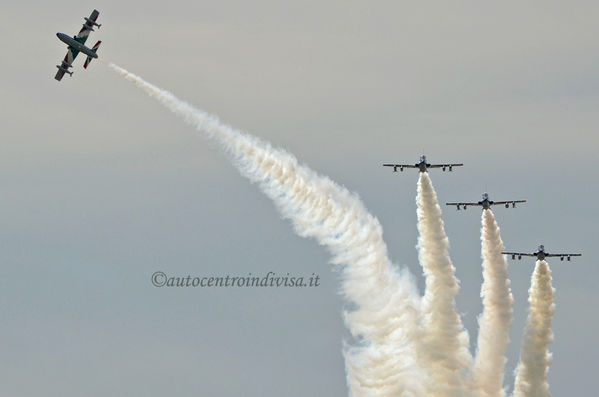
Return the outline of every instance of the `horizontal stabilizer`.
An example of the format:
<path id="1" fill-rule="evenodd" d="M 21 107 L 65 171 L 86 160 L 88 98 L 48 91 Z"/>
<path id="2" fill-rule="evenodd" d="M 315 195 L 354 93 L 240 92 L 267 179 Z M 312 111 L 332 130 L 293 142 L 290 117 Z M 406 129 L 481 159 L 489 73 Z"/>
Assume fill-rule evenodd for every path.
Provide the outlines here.
<path id="1" fill-rule="evenodd" d="M 101 43 L 101 41 L 98 41 L 93 47 L 91 50 L 92 52 L 96 53 L 96 52 L 99 47 Z M 88 56 L 84 64 L 84 68 L 86 69 L 89 64 L 92 60 L 93 58 L 90 56 Z"/>

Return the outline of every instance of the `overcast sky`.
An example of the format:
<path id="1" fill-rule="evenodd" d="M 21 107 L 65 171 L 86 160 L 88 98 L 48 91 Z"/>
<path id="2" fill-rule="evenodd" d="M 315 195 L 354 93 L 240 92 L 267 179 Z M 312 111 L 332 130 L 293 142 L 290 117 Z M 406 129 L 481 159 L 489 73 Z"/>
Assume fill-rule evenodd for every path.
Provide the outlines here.
<path id="1" fill-rule="evenodd" d="M 543 242 L 548 251 L 583 252 L 585 257 L 568 262 L 550 261 L 556 291 L 554 359 L 548 378 L 553 395 L 585 395 L 599 387 L 595 368 L 599 334 L 596 245 L 598 179 L 599 76 L 598 3 L 589 1 L 463 2 L 251 1 L 185 1 L 155 2 L 109 1 L 3 2 L 0 34 L 3 51 L 1 95 L 0 195 L 0 338 L 3 342 L 0 370 L 1 394 L 15 396 L 272 396 L 347 395 L 342 346 L 349 336 L 343 325 L 338 273 L 332 272 L 327 253 L 313 241 L 298 238 L 270 201 L 236 171 L 217 147 L 106 67 L 108 62 L 116 63 L 239 128 L 286 148 L 310 167 L 357 192 L 382 225 L 393 262 L 409 267 L 423 287 L 415 246 L 417 239 L 415 201 L 417 172 L 391 173 L 382 162 L 416 162 L 423 150 L 432 162 L 464 162 L 466 166 L 452 173 L 430 172 L 441 201 L 477 201 L 485 188 L 494 200 L 527 199 L 528 203 L 515 209 L 498 208 L 495 212 L 507 250 L 532 251 Z M 481 304 L 480 211 L 442 210 L 461 287 L 458 306 L 473 341 Z M 321 286 L 313 289 L 162 289 L 151 286 L 150 276 L 157 269 L 173 275 L 241 275 L 274 272 L 321 276 Z M 52 79 L 66 49 L 55 33 L 75 34 L 94 7 L 100 11 L 101 30 L 91 33 L 88 46 L 102 39 L 99 57 L 84 71 L 82 55 L 75 61 L 73 78 Z M 511 261 L 509 271 L 516 303 L 507 370 L 511 390 L 527 309 L 527 296 L 534 260 Z"/>

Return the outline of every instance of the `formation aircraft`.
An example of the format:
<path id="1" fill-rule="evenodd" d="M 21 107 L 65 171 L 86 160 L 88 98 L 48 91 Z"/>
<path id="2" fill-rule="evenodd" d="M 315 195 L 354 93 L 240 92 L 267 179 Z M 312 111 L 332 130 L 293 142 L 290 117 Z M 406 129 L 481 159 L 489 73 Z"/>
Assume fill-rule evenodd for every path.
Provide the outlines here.
<path id="1" fill-rule="evenodd" d="M 397 172 L 397 168 L 398 169 L 403 172 L 404 168 L 417 168 L 421 172 L 427 172 L 428 168 L 441 168 L 444 172 L 447 168 L 450 172 L 454 168 L 452 167 L 463 166 L 463 163 L 455 164 L 432 164 L 428 163 L 425 155 L 421 155 L 419 163 L 413 164 L 383 164 L 383 166 L 388 167 L 393 167 L 393 172 Z"/>
<path id="2" fill-rule="evenodd" d="M 537 252 L 531 254 L 529 253 L 507 252 L 502 252 L 502 254 L 511 255 L 511 258 L 520 260 L 524 256 L 537 257 L 538 260 L 543 260 L 547 257 L 559 257 L 562 262 L 566 257 L 568 262 L 571 260 L 571 257 L 578 256 L 583 256 L 579 253 L 573 254 L 551 254 L 545 251 L 544 245 L 540 245 Z"/>
<path id="3" fill-rule="evenodd" d="M 490 209 L 491 206 L 496 205 L 504 205 L 508 209 L 511 204 L 514 209 L 517 203 L 523 203 L 527 200 L 521 200 L 499 201 L 495 201 L 489 200 L 488 193 L 484 192 L 482 196 L 482 200 L 477 202 L 468 202 L 448 203 L 445 204 L 449 206 L 455 205 L 458 211 L 462 208 L 466 210 L 468 206 L 482 206 L 483 209 Z"/>
<path id="4" fill-rule="evenodd" d="M 96 53 L 102 41 L 98 41 L 91 49 L 84 45 L 91 31 L 94 31 L 93 26 L 101 27 L 96 21 L 100 12 L 94 9 L 89 18 L 84 17 L 85 21 L 82 28 L 76 36 L 72 37 L 63 33 L 56 33 L 57 37 L 68 46 L 67 53 L 61 65 L 56 65 L 58 71 L 55 76 L 56 80 L 60 81 L 66 72 L 72 77 L 73 72 L 69 71 L 75 58 L 81 52 L 88 56 L 84 64 L 84 68 L 87 68 L 92 59 L 99 57 Z"/>

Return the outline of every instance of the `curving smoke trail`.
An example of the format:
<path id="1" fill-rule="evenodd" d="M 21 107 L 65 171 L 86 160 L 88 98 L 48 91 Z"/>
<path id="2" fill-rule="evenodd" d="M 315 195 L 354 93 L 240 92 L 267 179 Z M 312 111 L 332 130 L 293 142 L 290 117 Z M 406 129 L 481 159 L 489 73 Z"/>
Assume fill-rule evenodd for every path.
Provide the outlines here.
<path id="1" fill-rule="evenodd" d="M 420 173 L 418 184 L 417 209 L 419 237 L 419 259 L 426 277 L 426 288 L 422 303 L 422 314 L 421 333 L 418 339 L 418 354 L 423 366 L 429 370 L 429 395 L 438 396 L 463 396 L 468 395 L 464 381 L 465 374 L 471 367 L 472 358 L 468 349 L 469 337 L 463 326 L 455 304 L 455 298 L 459 289 L 459 283 L 455 275 L 455 270 L 449 255 L 449 241 L 446 235 L 437 198 L 428 173 Z"/>
<path id="2" fill-rule="evenodd" d="M 482 290 L 484 309 L 481 319 L 477 353 L 474 366 L 468 348 L 468 337 L 455 306 L 459 285 L 449 254 L 449 245 L 435 191 L 427 173 L 420 173 L 417 196 L 419 241 L 419 257 L 426 280 L 425 296 L 421 299 L 409 273 L 391 265 L 378 220 L 369 213 L 356 195 L 299 163 L 292 155 L 261 140 L 224 124 L 215 116 L 204 112 L 117 66 L 110 63 L 112 69 L 156 99 L 208 137 L 217 141 L 230 156 L 240 173 L 259 185 L 261 189 L 275 204 L 284 217 L 290 219 L 298 236 L 315 238 L 331 252 L 333 264 L 342 265 L 341 290 L 344 297 L 355 305 L 355 309 L 344 313 L 346 325 L 358 342 L 344 351 L 350 394 L 355 397 L 478 396 L 503 396 L 502 384 L 505 353 L 512 312 L 512 300 L 499 231 L 491 211 L 483 211 L 482 245 L 484 278 Z M 541 261 L 536 266 L 529 298 L 531 306 L 516 379 L 515 397 L 549 396 L 546 375 L 550 360 L 547 347 L 552 338 L 550 326 L 553 309 L 553 291 L 547 262 Z"/>
<path id="3" fill-rule="evenodd" d="M 139 77 L 111 63 L 111 68 L 156 99 L 197 129 L 221 144 L 241 173 L 260 186 L 263 192 L 274 201 L 282 215 L 292 221 L 297 235 L 314 238 L 321 244 L 327 246 L 332 255 L 332 263 L 342 265 L 342 294 L 356 305 L 357 309 L 345 313 L 345 321 L 353 336 L 360 340 L 360 345 L 346 348 L 345 354 L 349 388 L 353 396 L 424 396 L 414 345 L 420 313 L 420 297 L 408 272 L 396 270 L 388 259 L 386 246 L 382 238 L 382 229 L 377 219 L 370 214 L 356 195 L 302 165 L 290 154 L 254 137 L 223 124 L 217 117 L 203 112 L 180 100 L 170 93 L 146 82 Z"/>
<path id="4" fill-rule="evenodd" d="M 537 261 L 533 272 L 529 294 L 529 302 L 530 306 L 518 366 L 516 370 L 516 376 L 514 390 L 514 397 L 546 397 L 550 396 L 547 374 L 551 361 L 551 355 L 548 350 L 548 346 L 553 340 L 553 335 L 551 329 L 551 321 L 555 308 L 554 301 L 554 289 L 552 285 L 551 271 L 546 261 Z"/>
<path id="5" fill-rule="evenodd" d="M 504 248 L 500 235 L 500 230 L 491 210 L 483 210 L 481 235 L 482 249 L 483 284 L 481 290 L 481 296 L 483 300 L 483 312 L 479 319 L 479 330 L 476 356 L 472 376 L 473 385 L 481 397 L 501 397 L 506 395 L 503 387 L 504 367 L 507 360 L 505 353 L 509 339 L 509 331 L 513 318 L 513 301 L 507 271 L 507 263 L 502 252 Z"/>

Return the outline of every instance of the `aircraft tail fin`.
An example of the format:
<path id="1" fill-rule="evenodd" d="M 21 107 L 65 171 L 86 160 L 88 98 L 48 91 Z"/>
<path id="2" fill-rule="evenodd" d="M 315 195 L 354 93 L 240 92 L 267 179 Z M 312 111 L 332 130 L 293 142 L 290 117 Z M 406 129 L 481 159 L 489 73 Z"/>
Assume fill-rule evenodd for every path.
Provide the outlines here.
<path id="1" fill-rule="evenodd" d="M 99 47 L 101 43 L 101 41 L 98 41 L 93 47 L 91 50 L 92 50 L 92 52 L 96 53 L 96 52 Z M 88 56 L 84 64 L 84 68 L 86 69 L 89 64 L 92 60 L 93 58 L 90 56 Z"/>

